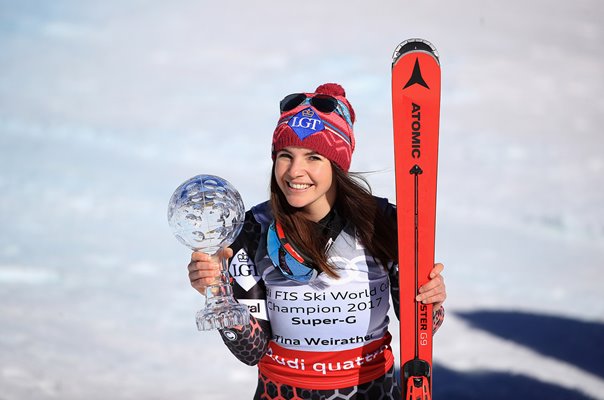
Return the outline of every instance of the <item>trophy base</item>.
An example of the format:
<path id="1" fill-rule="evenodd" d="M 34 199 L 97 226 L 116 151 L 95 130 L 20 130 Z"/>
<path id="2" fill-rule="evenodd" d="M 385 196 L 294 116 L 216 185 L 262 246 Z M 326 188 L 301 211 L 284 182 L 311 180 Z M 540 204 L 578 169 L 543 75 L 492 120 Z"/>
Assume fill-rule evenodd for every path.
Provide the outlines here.
<path id="1" fill-rule="evenodd" d="M 242 304 L 237 303 L 233 298 L 224 298 L 220 299 L 214 298 L 208 300 L 207 307 L 197 313 L 196 318 L 197 327 L 199 331 L 206 331 L 220 329 L 249 324 L 250 318 L 248 307 Z"/>

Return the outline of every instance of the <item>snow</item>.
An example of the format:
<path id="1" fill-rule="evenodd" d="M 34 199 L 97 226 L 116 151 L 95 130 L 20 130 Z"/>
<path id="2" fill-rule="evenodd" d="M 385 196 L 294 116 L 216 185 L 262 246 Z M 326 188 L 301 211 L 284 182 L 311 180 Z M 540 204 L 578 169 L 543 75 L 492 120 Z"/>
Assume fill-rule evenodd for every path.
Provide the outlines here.
<path id="1" fill-rule="evenodd" d="M 226 177 L 241 193 L 248 207 L 267 198 L 270 166 L 270 137 L 277 119 L 277 101 L 285 95 L 331 81 L 343 84 L 358 116 L 353 170 L 366 171 L 376 195 L 394 198 L 390 98 L 390 57 L 398 42 L 411 37 L 425 37 L 438 48 L 443 68 L 437 242 L 437 260 L 444 262 L 448 293 L 446 322 L 435 338 L 435 396 L 450 399 L 507 399 L 513 396 L 554 399 L 604 399 L 604 357 L 599 349 L 604 339 L 604 296 L 601 287 L 604 252 L 604 194 L 602 190 L 604 103 L 603 5 L 594 0 L 567 2 L 403 2 L 391 0 L 375 3 L 355 1 L 288 3 L 111 0 L 93 3 L 63 0 L 51 2 L 0 2 L 0 310 L 0 399 L 213 399 L 252 398 L 256 369 L 244 366 L 227 352 L 216 332 L 197 333 L 193 318 L 203 301 L 189 285 L 185 268 L 190 253 L 171 236 L 165 216 L 169 197 L 180 183 L 199 172 Z"/>

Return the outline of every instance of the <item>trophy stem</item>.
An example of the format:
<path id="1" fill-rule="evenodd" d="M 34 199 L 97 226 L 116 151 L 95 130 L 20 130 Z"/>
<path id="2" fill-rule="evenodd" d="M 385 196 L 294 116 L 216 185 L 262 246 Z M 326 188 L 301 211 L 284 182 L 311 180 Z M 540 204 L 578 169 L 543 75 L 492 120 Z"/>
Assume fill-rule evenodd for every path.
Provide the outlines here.
<path id="1" fill-rule="evenodd" d="M 229 280 L 227 259 L 221 257 L 220 268 L 220 275 L 216 282 L 206 288 L 206 307 L 197 313 L 196 320 L 198 330 L 203 331 L 226 328 L 236 326 L 247 325 L 250 319 L 250 315 L 247 306 L 240 304 L 234 299 L 232 289 Z M 217 257 L 216 253 L 213 257 Z"/>

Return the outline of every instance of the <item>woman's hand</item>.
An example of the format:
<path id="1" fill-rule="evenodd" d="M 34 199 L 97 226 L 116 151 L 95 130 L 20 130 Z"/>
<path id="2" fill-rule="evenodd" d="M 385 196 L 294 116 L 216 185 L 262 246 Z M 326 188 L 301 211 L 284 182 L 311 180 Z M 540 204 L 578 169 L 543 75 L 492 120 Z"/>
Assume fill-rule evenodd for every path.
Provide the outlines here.
<path id="1" fill-rule="evenodd" d="M 213 284 L 219 283 L 220 271 L 220 260 L 224 257 L 228 258 L 232 257 L 233 253 L 232 249 L 228 248 L 223 248 L 217 253 L 219 257 L 213 257 L 208 254 L 198 251 L 192 253 L 190 263 L 188 264 L 189 278 L 192 287 L 202 294 L 206 296 L 206 288 Z"/>
<path id="2" fill-rule="evenodd" d="M 416 301 L 426 304 L 433 304 L 433 311 L 439 310 L 446 298 L 446 290 L 444 278 L 441 274 L 444 268 L 444 264 L 437 263 L 429 274 L 430 280 L 419 289 L 419 293 L 416 298 Z"/>

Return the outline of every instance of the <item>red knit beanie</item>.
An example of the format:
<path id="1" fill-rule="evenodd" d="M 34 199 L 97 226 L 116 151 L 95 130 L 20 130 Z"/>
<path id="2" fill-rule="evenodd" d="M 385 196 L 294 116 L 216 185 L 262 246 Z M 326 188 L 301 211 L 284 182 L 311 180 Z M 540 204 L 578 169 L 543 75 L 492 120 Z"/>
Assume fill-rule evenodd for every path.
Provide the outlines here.
<path id="1" fill-rule="evenodd" d="M 277 126 L 273 134 L 272 147 L 272 157 L 274 161 L 276 153 L 282 149 L 289 146 L 308 148 L 332 161 L 347 173 L 349 169 L 352 155 L 355 146 L 355 142 L 352 125 L 355 121 L 355 113 L 347 99 L 343 87 L 335 83 L 327 83 L 317 87 L 314 93 L 304 93 L 308 99 L 287 112 L 282 112 Z M 322 112 L 316 109 L 308 100 L 317 95 L 329 95 L 338 101 L 338 108 L 331 112 Z"/>

